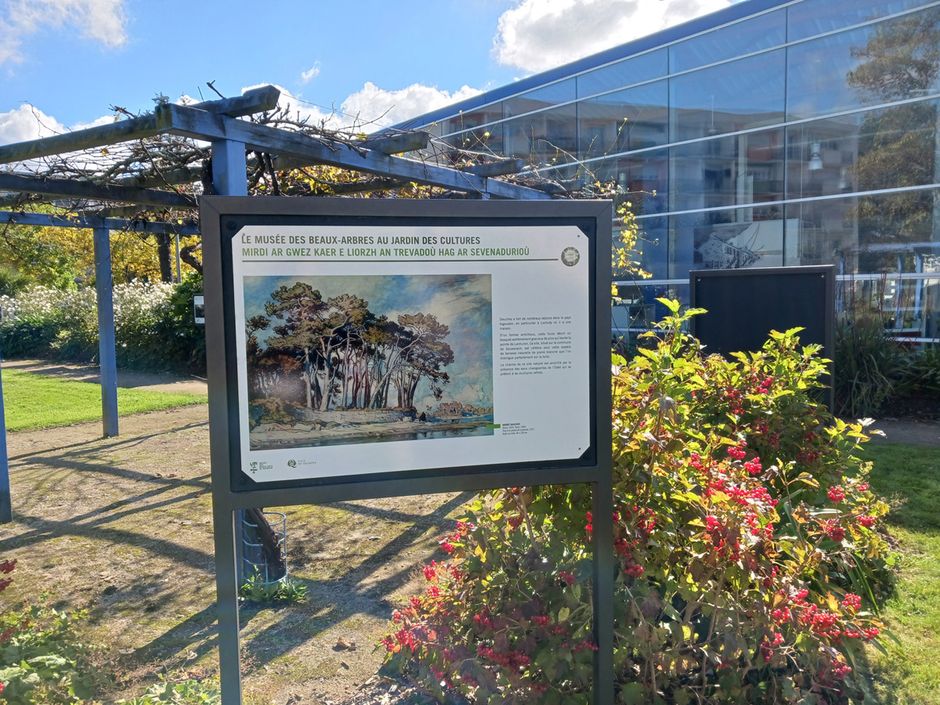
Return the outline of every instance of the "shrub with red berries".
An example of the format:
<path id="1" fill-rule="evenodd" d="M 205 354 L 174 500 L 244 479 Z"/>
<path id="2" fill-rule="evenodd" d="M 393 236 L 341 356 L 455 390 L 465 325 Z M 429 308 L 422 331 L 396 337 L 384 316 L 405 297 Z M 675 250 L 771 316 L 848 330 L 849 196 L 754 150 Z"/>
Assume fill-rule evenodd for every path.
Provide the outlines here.
<path id="1" fill-rule="evenodd" d="M 800 346 L 797 331 L 773 334 L 761 351 L 728 359 L 705 355 L 698 341 L 681 331 L 694 310 L 680 315 L 677 302 L 662 300 L 672 311 L 635 360 L 614 357 L 613 451 L 615 479 L 614 548 L 617 563 L 615 613 L 618 702 L 711 703 L 844 703 L 861 692 L 854 667 L 864 643 L 880 638 L 878 607 L 892 587 L 893 560 L 882 520 L 888 506 L 871 492 L 859 448 L 867 439 L 863 425 L 834 419 L 818 402 L 825 366 L 815 346 Z M 557 486 L 503 490 L 479 495 L 455 530 L 440 542 L 446 557 L 423 568 L 426 588 L 394 613 L 394 628 L 384 641 L 390 658 L 443 699 L 450 691 L 474 703 L 585 703 L 592 685 L 591 535 L 600 518 L 592 515 L 586 488 Z"/>

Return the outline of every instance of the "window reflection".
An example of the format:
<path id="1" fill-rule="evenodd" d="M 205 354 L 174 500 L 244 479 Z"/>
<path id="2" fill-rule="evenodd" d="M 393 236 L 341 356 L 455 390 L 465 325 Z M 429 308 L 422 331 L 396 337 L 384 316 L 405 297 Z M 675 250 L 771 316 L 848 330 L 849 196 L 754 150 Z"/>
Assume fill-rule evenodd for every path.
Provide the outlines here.
<path id="1" fill-rule="evenodd" d="M 795 41 L 894 14 L 928 4 L 931 0 L 853 0 L 838 2 L 831 0 L 805 0 L 789 8 L 789 26 L 788 35 L 789 41 Z"/>
<path id="2" fill-rule="evenodd" d="M 938 124 L 938 101 L 909 104 L 863 113 L 806 123 L 788 128 L 788 198 L 799 198 L 937 183 L 940 160 L 937 128 Z"/>
<path id="3" fill-rule="evenodd" d="M 940 8 L 932 8 L 925 11 L 866 27 L 811 41 L 791 47 L 788 56 L 788 114 L 791 119 L 797 119 L 911 98 L 921 97 L 940 88 Z"/>
<path id="4" fill-rule="evenodd" d="M 577 135 L 576 106 L 572 104 L 567 106 L 514 119 L 505 122 L 505 152 L 507 156 L 522 158 L 533 164 L 550 164 L 575 161 L 577 152 Z"/>
<path id="5" fill-rule="evenodd" d="M 670 79 L 671 141 L 681 141 L 782 122 L 784 110 L 784 50 L 779 50 L 731 63 L 701 70 Z"/>
<path id="6" fill-rule="evenodd" d="M 750 133 L 678 146 L 671 149 L 672 169 L 671 210 L 687 210 L 782 200 L 784 191 L 784 166 L 783 129 L 765 132 Z"/>
<path id="7" fill-rule="evenodd" d="M 568 102 L 575 99 L 575 79 L 571 78 L 530 91 L 504 101 L 503 105 L 504 115 L 507 117 L 552 107 L 560 103 Z"/>
<path id="8" fill-rule="evenodd" d="M 792 204 L 787 209 L 787 214 L 799 223 L 798 257 L 794 264 L 836 264 L 846 273 L 860 272 L 913 271 L 915 254 L 918 248 L 932 249 L 940 240 L 940 191 L 914 191 Z"/>
<path id="9" fill-rule="evenodd" d="M 668 71 L 668 57 L 666 49 L 661 49 L 620 61 L 585 73 L 577 77 L 577 97 L 585 97 L 653 79 L 666 75 Z"/>
<path id="10" fill-rule="evenodd" d="M 781 45 L 785 43 L 786 10 L 778 10 L 700 35 L 670 46 L 670 72 L 675 73 L 761 50 Z"/>
<path id="11" fill-rule="evenodd" d="M 670 249 L 670 277 L 685 277 L 690 269 L 713 269 L 782 266 L 787 246 L 786 239 L 789 229 L 784 218 L 784 209 L 780 206 L 767 206 L 758 208 L 735 209 L 675 216 L 671 216 Z"/>
<path id="12" fill-rule="evenodd" d="M 580 154 L 584 159 L 664 144 L 667 140 L 667 83 L 663 81 L 583 101 L 579 104 Z"/>
<path id="13" fill-rule="evenodd" d="M 603 182 L 612 182 L 616 184 L 618 192 L 623 200 L 630 202 L 633 212 L 640 216 L 665 212 L 668 204 L 667 192 L 668 180 L 668 150 L 657 150 L 634 155 L 628 155 L 596 162 L 590 164 L 594 178 Z"/>

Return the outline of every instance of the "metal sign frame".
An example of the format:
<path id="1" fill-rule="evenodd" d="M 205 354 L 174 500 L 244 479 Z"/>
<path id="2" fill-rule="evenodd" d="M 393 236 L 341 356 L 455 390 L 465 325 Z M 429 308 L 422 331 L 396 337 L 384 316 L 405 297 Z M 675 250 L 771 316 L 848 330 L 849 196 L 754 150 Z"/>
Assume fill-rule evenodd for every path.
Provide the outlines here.
<path id="1" fill-rule="evenodd" d="M 282 506 L 535 485 L 587 483 L 592 485 L 594 631 L 598 649 L 595 653 L 594 702 L 598 705 L 613 705 L 613 590 L 614 584 L 612 467 L 609 423 L 611 411 L 610 357 L 610 266 L 612 207 L 610 201 L 432 201 L 344 199 L 251 198 L 218 196 L 201 198 L 200 209 L 203 249 L 213 507 L 219 623 L 222 705 L 241 705 L 241 692 L 235 511 L 251 507 Z M 238 402 L 234 390 L 234 325 L 230 242 L 244 223 L 334 224 L 345 221 L 363 225 L 492 226 L 533 225 L 576 225 L 588 237 L 591 247 L 588 301 L 591 336 L 589 347 L 591 398 L 591 448 L 580 460 L 452 468 L 321 479 L 301 483 L 273 482 L 255 487 L 232 484 L 238 444 Z"/>

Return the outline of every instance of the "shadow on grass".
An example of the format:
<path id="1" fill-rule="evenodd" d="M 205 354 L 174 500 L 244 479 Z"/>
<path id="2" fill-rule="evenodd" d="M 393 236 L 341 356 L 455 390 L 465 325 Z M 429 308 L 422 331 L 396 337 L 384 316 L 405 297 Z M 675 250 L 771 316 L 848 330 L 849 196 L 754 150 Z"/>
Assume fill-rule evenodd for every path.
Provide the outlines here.
<path id="1" fill-rule="evenodd" d="M 208 426 L 208 421 L 200 421 L 158 431 L 148 434 L 137 434 L 107 439 L 97 437 L 60 446 L 32 451 L 11 456 L 7 459 L 12 463 L 19 461 L 48 462 L 52 455 L 65 451 L 69 451 L 80 448 L 88 448 L 97 452 L 113 451 L 133 447 L 148 440 L 171 434 Z"/>
<path id="2" fill-rule="evenodd" d="M 452 521 L 448 515 L 473 497 L 473 493 L 463 493 L 441 504 L 429 515 L 414 515 L 344 502 L 328 505 L 366 516 L 383 518 L 400 522 L 410 522 L 410 526 L 382 546 L 377 546 L 366 559 L 341 576 L 331 580 L 305 580 L 308 590 L 309 602 L 302 607 L 294 607 L 299 612 L 288 630 L 280 623 L 273 624 L 254 635 L 245 650 L 252 668 L 260 667 L 286 653 L 330 628 L 357 614 L 365 614 L 385 619 L 390 617 L 393 607 L 386 598 L 409 581 L 416 567 L 408 565 L 391 575 L 368 585 L 364 581 L 393 557 L 409 547 L 430 529 L 444 530 Z M 249 614 L 251 610 L 242 610 L 242 614 Z"/>

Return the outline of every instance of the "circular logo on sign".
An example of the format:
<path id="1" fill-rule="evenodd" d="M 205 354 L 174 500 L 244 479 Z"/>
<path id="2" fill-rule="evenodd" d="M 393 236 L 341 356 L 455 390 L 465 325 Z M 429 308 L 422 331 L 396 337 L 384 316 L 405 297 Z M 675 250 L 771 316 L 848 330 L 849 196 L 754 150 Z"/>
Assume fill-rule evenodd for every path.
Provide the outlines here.
<path id="1" fill-rule="evenodd" d="M 580 253 L 575 247 L 566 247 L 561 254 L 561 261 L 567 266 L 571 267 L 576 265 L 580 259 Z"/>

